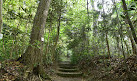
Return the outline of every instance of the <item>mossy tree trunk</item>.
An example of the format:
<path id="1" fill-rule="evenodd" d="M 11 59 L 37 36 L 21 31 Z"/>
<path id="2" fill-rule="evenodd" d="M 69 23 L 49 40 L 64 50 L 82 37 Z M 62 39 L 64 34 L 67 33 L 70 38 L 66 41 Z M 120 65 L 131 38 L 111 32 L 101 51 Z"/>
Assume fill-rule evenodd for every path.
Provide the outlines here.
<path id="1" fill-rule="evenodd" d="M 39 6 L 38 6 L 36 15 L 35 16 L 33 23 L 33 25 L 31 33 L 30 40 L 29 44 L 30 44 L 26 50 L 26 52 L 22 55 L 22 59 L 20 60 L 24 61 L 22 62 L 28 66 L 28 70 L 31 72 L 33 71 L 34 67 L 38 67 L 38 74 L 42 75 L 42 77 L 44 73 L 43 68 L 43 57 L 42 59 L 43 55 L 43 43 L 42 39 L 44 34 L 44 30 L 46 22 L 47 17 L 50 4 L 51 0 L 40 0 Z"/>

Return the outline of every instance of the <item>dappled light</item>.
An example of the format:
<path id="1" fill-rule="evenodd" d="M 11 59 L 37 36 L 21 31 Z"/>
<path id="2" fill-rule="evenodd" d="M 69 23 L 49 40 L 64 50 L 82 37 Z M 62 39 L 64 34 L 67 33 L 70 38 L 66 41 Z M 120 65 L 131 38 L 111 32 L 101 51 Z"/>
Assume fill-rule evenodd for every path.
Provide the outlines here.
<path id="1" fill-rule="evenodd" d="M 0 81 L 137 81 L 137 0 L 0 0 L 0 63 Z"/>

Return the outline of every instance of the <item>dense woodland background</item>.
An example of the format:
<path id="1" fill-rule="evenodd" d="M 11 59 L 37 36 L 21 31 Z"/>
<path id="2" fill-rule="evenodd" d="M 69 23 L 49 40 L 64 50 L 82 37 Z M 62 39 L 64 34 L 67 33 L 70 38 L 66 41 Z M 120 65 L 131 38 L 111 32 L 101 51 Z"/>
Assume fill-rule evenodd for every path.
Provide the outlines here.
<path id="1" fill-rule="evenodd" d="M 32 72 L 37 75 L 39 74 L 44 78 L 48 77 L 48 73 L 44 70 L 52 66 L 56 66 L 58 62 L 62 61 L 71 60 L 72 64 L 77 64 L 79 69 L 84 73 L 83 77 L 88 77 L 88 81 L 95 81 L 108 79 L 116 81 L 137 81 L 137 34 L 136 36 L 137 30 L 137 0 L 4 0 L 0 0 L 1 5 L 0 12 L 1 12 L 0 19 L 0 27 L 1 31 L 0 33 L 4 35 L 0 41 L 0 68 L 5 70 L 7 73 L 11 73 L 11 75 L 16 76 L 14 72 L 12 75 L 12 70 L 8 72 L 6 67 L 10 67 L 14 66 L 19 65 L 19 67 L 24 67 L 22 73 L 18 72 L 18 76 L 24 75 L 23 79 L 18 77 L 19 81 L 21 81 L 29 77 Z M 0 75 L 0 79 L 1 77 L 4 75 Z"/>

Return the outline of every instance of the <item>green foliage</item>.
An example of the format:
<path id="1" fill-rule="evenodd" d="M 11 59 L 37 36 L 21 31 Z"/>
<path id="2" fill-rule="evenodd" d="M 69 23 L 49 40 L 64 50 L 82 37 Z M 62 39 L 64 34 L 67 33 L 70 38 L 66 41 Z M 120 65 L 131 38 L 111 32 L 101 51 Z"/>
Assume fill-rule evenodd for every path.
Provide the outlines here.
<path id="1" fill-rule="evenodd" d="M 112 56 L 115 55 L 119 55 L 118 50 L 118 45 L 119 43 L 119 47 L 123 42 L 123 40 L 121 43 L 120 37 L 121 33 L 123 35 L 122 39 L 127 41 L 125 42 L 130 42 L 129 39 L 127 29 L 126 29 L 128 26 L 125 21 L 125 16 L 123 13 L 122 5 L 121 2 L 117 2 L 109 5 L 113 6 L 108 10 L 106 9 L 109 9 L 103 6 L 109 6 L 108 4 L 104 2 L 104 4 L 98 1 L 93 0 L 93 3 L 91 0 L 88 5 L 89 7 L 87 13 L 87 2 L 83 0 L 78 1 L 76 0 L 52 0 L 52 2 L 50 6 L 48 17 L 46 23 L 46 25 L 44 37 L 45 41 L 44 42 L 44 51 L 48 51 L 46 55 L 45 54 L 46 58 L 45 62 L 50 63 L 52 63 L 51 60 L 52 55 L 51 54 L 54 46 L 56 42 L 57 33 L 57 29 L 59 22 L 59 17 L 61 13 L 60 32 L 60 34 L 57 46 L 55 52 L 56 50 L 57 58 L 60 54 L 67 54 L 67 50 L 70 50 L 72 55 L 71 60 L 75 63 L 76 63 L 82 58 L 87 58 L 87 56 L 107 55 L 107 51 L 106 40 L 105 36 L 107 32 L 107 34 L 109 41 L 110 48 Z M 24 53 L 26 49 L 30 44 L 28 44 L 29 42 L 30 33 L 33 25 L 33 20 L 38 6 L 39 0 L 4 0 L 3 3 L 3 23 L 4 21 L 2 33 L 4 34 L 2 41 L 1 39 L 0 41 L 0 45 L 4 47 L 0 47 L 0 59 L 4 59 L 15 58 L 19 56 Z M 137 18 L 136 13 L 137 3 L 133 0 L 129 0 L 127 1 L 128 11 L 129 15 L 135 27 L 136 27 Z M 35 41 L 35 45 L 31 45 L 40 49 L 40 41 Z M 128 43 L 129 48 L 131 51 L 131 45 L 132 44 Z M 123 48 L 127 49 L 125 43 Z M 120 52 L 120 56 L 122 56 L 122 52 Z"/>
<path id="2" fill-rule="evenodd" d="M 14 1 L 15 0 L 10 1 L 8 0 L 4 0 L 3 3 L 3 23 L 4 21 L 2 33 L 3 33 L 3 38 L 0 43 L 2 47 L 0 49 L 0 57 L 3 59 L 7 59 L 16 58 L 18 57 L 25 52 L 26 47 L 28 46 L 29 38 L 29 34 L 31 30 L 30 31 L 32 24 L 32 19 L 33 19 L 35 14 L 34 14 L 36 11 L 37 4 L 36 0 L 24 0 L 26 1 L 22 0 L 18 0 Z"/>

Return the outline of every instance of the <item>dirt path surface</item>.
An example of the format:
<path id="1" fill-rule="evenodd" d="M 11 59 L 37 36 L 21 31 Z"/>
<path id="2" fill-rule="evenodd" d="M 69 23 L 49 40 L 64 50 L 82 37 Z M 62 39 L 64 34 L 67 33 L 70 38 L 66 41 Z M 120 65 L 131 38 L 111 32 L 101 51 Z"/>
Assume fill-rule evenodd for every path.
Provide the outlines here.
<path id="1" fill-rule="evenodd" d="M 52 80 L 55 81 L 87 81 L 85 80 L 84 79 L 80 77 L 76 78 L 70 77 L 65 77 L 56 76 L 52 77 Z"/>
<path id="2" fill-rule="evenodd" d="M 59 72 L 63 72 L 65 76 L 66 75 L 68 74 L 65 73 L 69 72 L 70 74 L 73 73 L 71 74 L 76 73 L 72 71 L 69 71 L 73 68 L 70 68 L 74 66 L 73 65 L 69 65 L 70 63 L 70 61 L 62 61 L 64 62 L 59 62 L 61 63 L 57 65 L 60 65 L 56 67 L 53 67 L 55 72 L 56 73 L 51 76 L 52 81 L 86 81 L 82 76 L 76 77 L 71 77 L 73 75 L 69 75 L 70 77 L 64 77 L 57 74 Z M 67 69 L 68 71 L 63 71 L 65 70 L 62 71 L 57 68 L 66 69 L 66 67 L 70 67 Z M 80 71 L 75 71 L 78 72 Z M 74 67 L 73 69 L 75 69 Z M 68 70 L 69 68 L 70 70 Z M 75 75 L 76 74 L 74 74 L 74 75 Z"/>

